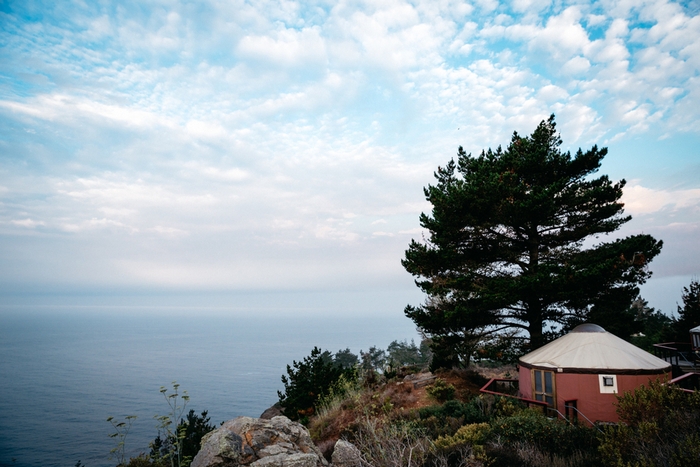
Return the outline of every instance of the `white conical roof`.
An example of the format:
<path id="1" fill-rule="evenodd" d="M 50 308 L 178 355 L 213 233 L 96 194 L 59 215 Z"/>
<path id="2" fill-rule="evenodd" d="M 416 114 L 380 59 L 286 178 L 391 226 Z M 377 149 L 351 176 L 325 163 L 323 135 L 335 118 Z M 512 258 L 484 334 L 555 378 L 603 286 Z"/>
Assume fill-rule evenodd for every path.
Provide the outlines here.
<path id="1" fill-rule="evenodd" d="M 592 324 L 584 324 L 577 327 L 569 333 L 532 352 L 527 354 L 520 358 L 520 363 L 527 367 L 551 368 L 559 371 L 584 373 L 599 372 L 622 373 L 660 373 L 671 368 L 670 364 L 663 360 L 606 331 L 602 327 Z"/>
<path id="2" fill-rule="evenodd" d="M 690 328 L 690 332 L 700 332 L 700 326 L 697 326 L 695 327 L 691 329 Z"/>

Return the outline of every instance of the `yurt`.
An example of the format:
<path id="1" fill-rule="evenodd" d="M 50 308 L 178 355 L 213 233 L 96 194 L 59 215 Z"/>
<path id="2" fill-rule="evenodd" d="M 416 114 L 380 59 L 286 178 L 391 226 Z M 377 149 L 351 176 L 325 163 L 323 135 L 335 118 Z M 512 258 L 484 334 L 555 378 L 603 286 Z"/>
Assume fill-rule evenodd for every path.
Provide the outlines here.
<path id="1" fill-rule="evenodd" d="M 615 404 L 617 395 L 634 389 L 654 379 L 671 380 L 671 364 L 606 331 L 600 326 L 593 324 L 581 324 L 569 333 L 519 358 L 519 389 L 521 397 L 545 402 L 565 416 L 584 422 L 618 422 Z"/>

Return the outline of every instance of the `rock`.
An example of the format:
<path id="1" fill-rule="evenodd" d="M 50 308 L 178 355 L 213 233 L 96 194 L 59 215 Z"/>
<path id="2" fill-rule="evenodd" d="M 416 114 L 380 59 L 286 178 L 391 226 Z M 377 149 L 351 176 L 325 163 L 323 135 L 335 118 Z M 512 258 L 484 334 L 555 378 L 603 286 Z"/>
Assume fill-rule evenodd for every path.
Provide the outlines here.
<path id="1" fill-rule="evenodd" d="M 358 448 L 350 442 L 341 439 L 336 442 L 332 456 L 332 461 L 333 467 L 362 467 L 361 454 Z"/>
<path id="2" fill-rule="evenodd" d="M 268 420 L 245 417 L 240 417 L 226 422 L 220 427 L 204 436 L 201 449 L 192 462 L 191 467 L 327 467 L 328 463 L 311 439 L 308 430 L 301 424 L 294 422 L 283 416 L 276 416 Z"/>
<path id="3" fill-rule="evenodd" d="M 278 402 L 264 411 L 260 416 L 261 419 L 272 419 L 273 417 L 283 415 L 283 410 L 282 406 Z"/>
<path id="4" fill-rule="evenodd" d="M 436 376 L 429 372 L 425 372 L 427 373 L 422 373 L 410 375 L 407 375 L 404 379 L 405 382 L 412 382 L 414 389 L 428 385 L 436 379 Z"/>

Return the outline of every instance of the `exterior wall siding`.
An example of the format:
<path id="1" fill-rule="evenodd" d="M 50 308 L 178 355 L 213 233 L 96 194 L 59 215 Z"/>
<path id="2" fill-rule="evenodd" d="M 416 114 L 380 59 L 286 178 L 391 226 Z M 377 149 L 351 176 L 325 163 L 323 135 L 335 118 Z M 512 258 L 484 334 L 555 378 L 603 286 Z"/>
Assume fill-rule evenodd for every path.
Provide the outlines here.
<path id="1" fill-rule="evenodd" d="M 617 396 L 646 384 L 653 379 L 671 380 L 670 373 L 663 373 L 656 375 L 616 375 L 617 380 L 618 394 L 601 394 L 598 373 L 592 374 L 568 373 L 559 373 L 555 371 L 556 389 L 556 407 L 563 415 L 565 411 L 565 401 L 577 400 L 577 409 L 591 421 L 617 422 L 619 420 L 616 409 Z M 519 381 L 520 395 L 526 398 L 533 399 L 531 369 L 521 366 L 519 372 Z M 585 419 L 579 416 L 579 421 L 586 423 Z M 600 374 L 609 374 L 602 371 Z"/>

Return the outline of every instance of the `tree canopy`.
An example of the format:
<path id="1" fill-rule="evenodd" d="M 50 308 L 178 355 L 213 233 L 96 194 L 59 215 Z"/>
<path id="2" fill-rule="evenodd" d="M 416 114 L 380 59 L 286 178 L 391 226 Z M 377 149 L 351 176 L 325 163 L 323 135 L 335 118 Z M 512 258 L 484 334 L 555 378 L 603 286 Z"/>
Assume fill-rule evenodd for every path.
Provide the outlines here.
<path id="1" fill-rule="evenodd" d="M 700 325 L 700 281 L 693 279 L 688 287 L 683 287 L 682 299 L 683 306 L 677 306 L 678 317 L 673 319 L 670 340 L 684 342 L 689 340 L 689 330 Z"/>
<path id="2" fill-rule="evenodd" d="M 284 409 L 284 415 L 293 420 L 300 420 L 305 423 L 315 411 L 317 405 L 323 397 L 327 396 L 336 382 L 344 375 L 349 380 L 353 380 L 357 377 L 354 366 L 358 358 L 347 349 L 339 351 L 340 357 L 335 360 L 331 352 L 314 347 L 309 356 L 298 362 L 294 360 L 292 365 L 287 365 L 286 369 L 287 375 L 282 375 L 281 379 L 284 386 L 285 392 L 278 391 L 279 403 Z"/>
<path id="3" fill-rule="evenodd" d="M 421 306 L 407 306 L 405 312 L 433 341 L 434 360 L 445 366 L 467 362 L 476 344 L 498 336 L 519 336 L 529 339 L 530 348 L 538 348 L 553 336 L 552 331 L 589 319 L 604 327 L 616 325 L 638 295 L 638 286 L 651 275 L 647 264 L 661 251 L 662 243 L 648 235 L 635 235 L 595 244 L 600 235 L 614 232 L 631 218 L 624 215 L 620 200 L 625 180 L 614 183 L 605 175 L 594 177 L 608 149 L 595 146 L 584 152 L 580 148 L 574 155 L 560 150 L 561 142 L 553 116 L 541 122 L 530 136 L 522 137 L 515 132 L 506 149 L 486 150 L 476 158 L 459 148 L 457 158 L 435 172 L 437 183 L 424 188 L 425 197 L 432 205 L 432 213 L 420 215 L 420 223 L 429 233 L 423 242 L 411 241 L 402 263 L 428 297 Z"/>

